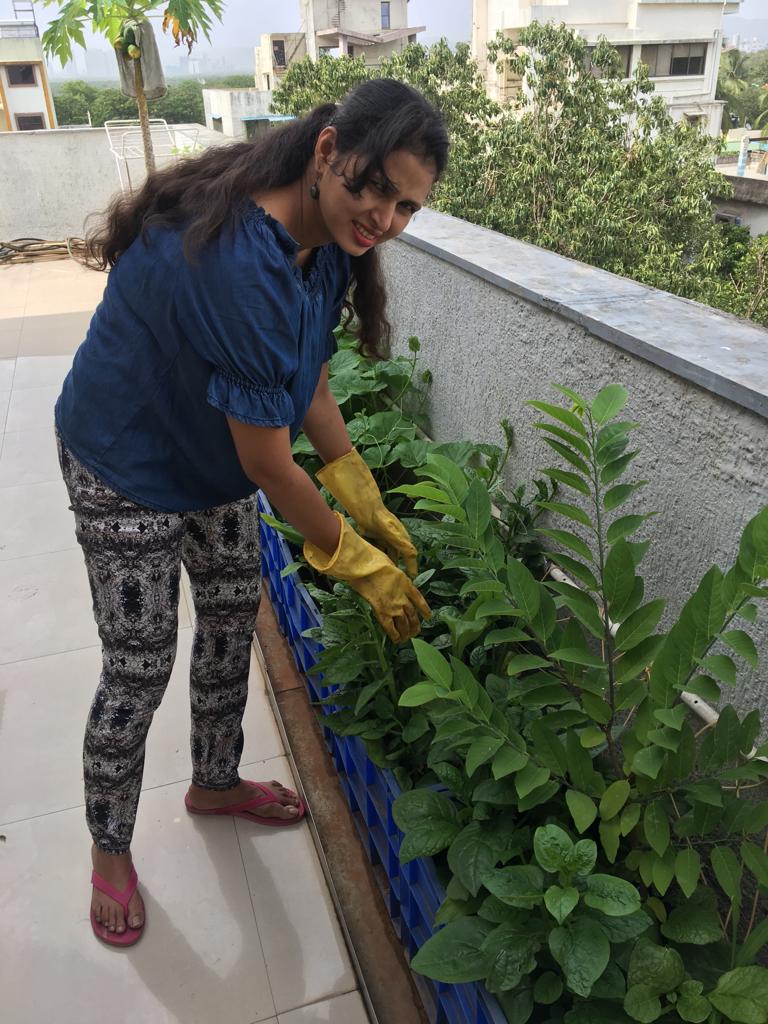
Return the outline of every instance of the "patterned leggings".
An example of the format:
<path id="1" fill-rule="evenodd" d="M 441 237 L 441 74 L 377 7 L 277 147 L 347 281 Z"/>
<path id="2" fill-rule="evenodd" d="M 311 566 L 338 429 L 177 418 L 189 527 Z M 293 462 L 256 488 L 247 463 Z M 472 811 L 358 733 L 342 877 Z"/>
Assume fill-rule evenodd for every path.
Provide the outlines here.
<path id="1" fill-rule="evenodd" d="M 196 616 L 190 671 L 192 780 L 201 787 L 220 790 L 236 786 L 243 743 L 242 719 L 246 703 L 251 644 L 261 587 L 258 515 L 255 496 L 201 512 L 169 513 L 147 509 L 112 491 L 74 457 L 58 438 L 59 458 L 75 517 L 77 539 L 83 549 L 102 648 L 102 674 L 88 717 L 84 746 L 84 774 L 87 823 L 97 847 L 112 854 L 127 852 L 131 841 L 142 780 L 146 735 L 167 686 L 176 654 L 180 568 L 184 563 L 190 578 Z"/>

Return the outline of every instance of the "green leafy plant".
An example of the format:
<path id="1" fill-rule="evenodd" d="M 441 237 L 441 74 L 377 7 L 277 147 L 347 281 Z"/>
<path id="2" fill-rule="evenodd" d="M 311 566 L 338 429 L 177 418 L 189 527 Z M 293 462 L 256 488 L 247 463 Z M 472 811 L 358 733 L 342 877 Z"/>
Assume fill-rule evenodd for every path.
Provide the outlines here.
<path id="1" fill-rule="evenodd" d="M 759 920 L 760 897 L 768 883 L 768 802 L 750 799 L 768 777 L 767 746 L 752 754 L 761 727 L 757 710 L 741 719 L 728 704 L 698 744 L 680 693 L 693 692 L 715 701 L 737 678 L 735 657 L 754 665 L 758 654 L 746 628 L 757 617 L 757 602 L 768 596 L 768 509 L 756 516 L 743 531 L 737 561 L 726 573 L 713 566 L 666 633 L 657 633 L 665 602 L 646 599 L 638 568 L 649 543 L 632 539 L 651 514 L 625 511 L 644 481 L 624 481 L 638 451 L 628 449 L 635 422 L 619 418 L 628 395 L 622 387 L 609 384 L 591 402 L 563 387 L 569 406 L 531 402 L 546 417 L 538 425 L 563 463 L 544 470 L 573 500 L 541 500 L 540 506 L 565 525 L 541 528 L 552 559 L 580 582 L 536 578 L 522 562 L 499 551 L 489 526 L 487 495 L 457 496 L 466 514 L 471 506 L 478 557 L 463 566 L 467 587 L 483 596 L 477 615 L 511 623 L 485 640 L 498 643 L 501 665 L 444 653 L 422 639 L 412 641 L 421 677 L 401 694 L 400 705 L 417 709 L 434 731 L 428 762 L 445 791 L 419 789 L 403 794 L 395 805 L 396 820 L 405 833 L 401 857 L 435 856 L 450 880 L 437 923 L 444 925 L 413 959 L 414 968 L 441 981 L 484 980 L 515 1021 L 766 1021 L 768 972 L 755 961 L 768 940 L 768 919 Z M 589 869 L 573 867 L 588 852 Z"/>

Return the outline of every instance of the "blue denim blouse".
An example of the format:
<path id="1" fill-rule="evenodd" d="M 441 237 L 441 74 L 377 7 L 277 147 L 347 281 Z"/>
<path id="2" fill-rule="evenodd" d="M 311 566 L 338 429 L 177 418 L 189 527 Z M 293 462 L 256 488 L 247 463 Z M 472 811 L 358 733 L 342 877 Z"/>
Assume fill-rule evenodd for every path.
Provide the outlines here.
<path id="1" fill-rule="evenodd" d="M 117 262 L 56 405 L 56 425 L 70 451 L 110 487 L 139 504 L 163 511 L 201 510 L 240 499 L 256 490 L 241 468 L 225 416 L 258 426 L 289 427 L 292 440 L 299 433 L 323 366 L 335 350 L 334 331 L 349 281 L 349 258 L 334 242 L 317 249 L 307 276 L 294 263 L 299 246 L 283 226 L 261 208 L 250 202 L 231 230 L 225 230 L 190 263 L 184 258 L 182 230 L 151 228 L 146 243 L 137 239 Z"/>

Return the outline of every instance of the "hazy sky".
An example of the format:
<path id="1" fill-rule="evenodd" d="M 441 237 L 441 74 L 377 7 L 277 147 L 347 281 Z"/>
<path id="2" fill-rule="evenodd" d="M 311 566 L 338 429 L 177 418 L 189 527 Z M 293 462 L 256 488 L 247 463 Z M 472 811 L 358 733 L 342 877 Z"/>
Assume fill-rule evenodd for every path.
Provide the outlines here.
<path id="1" fill-rule="evenodd" d="M 299 6 L 296 0 L 283 0 L 277 3 L 273 0 L 227 0 L 222 23 L 215 25 L 212 36 L 214 47 L 236 47 L 253 46 L 261 33 L 299 30 Z M 409 0 L 409 23 L 414 26 L 425 25 L 428 31 L 420 36 L 420 41 L 429 43 L 445 35 L 452 43 L 470 38 L 472 0 Z M 743 0 L 740 12 L 742 18 L 768 18 L 767 0 Z M 182 53 L 158 31 L 158 39 L 163 57 L 174 60 Z M 45 7 L 37 2 L 37 21 L 44 29 L 56 12 L 56 5 Z M 13 17 L 11 0 L 0 0 L 0 19 Z M 99 48 L 108 48 L 100 36 L 91 44 Z M 201 57 L 210 47 L 204 41 L 198 45 Z M 162 10 L 162 3 L 158 2 L 158 10 Z"/>

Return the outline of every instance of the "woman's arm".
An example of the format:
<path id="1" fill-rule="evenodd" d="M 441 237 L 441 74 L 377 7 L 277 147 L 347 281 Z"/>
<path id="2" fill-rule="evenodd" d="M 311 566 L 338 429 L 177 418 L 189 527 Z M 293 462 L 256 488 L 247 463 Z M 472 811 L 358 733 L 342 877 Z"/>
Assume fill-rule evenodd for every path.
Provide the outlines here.
<path id="1" fill-rule="evenodd" d="M 292 457 L 289 428 L 257 427 L 228 417 L 228 422 L 240 463 L 248 478 L 261 488 L 290 524 L 308 540 L 330 556 L 337 550 L 340 537 L 340 525 L 338 519 L 327 506 L 319 491 L 305 471 L 296 465 Z M 345 435 L 346 429 L 336 407 Z M 350 442 L 347 436 L 347 451 Z"/>
<path id="2" fill-rule="evenodd" d="M 310 406 L 303 423 L 303 429 L 309 440 L 324 463 L 328 464 L 348 453 L 352 447 L 345 423 L 336 401 L 330 389 L 328 379 L 328 364 L 324 363 L 322 368 L 321 375 Z"/>

